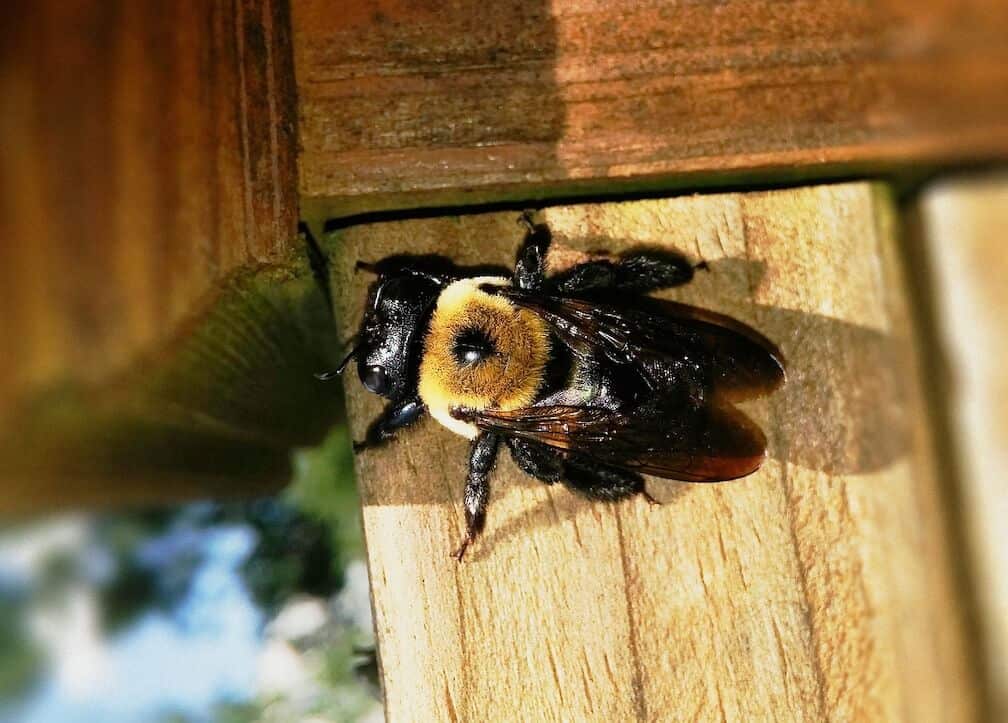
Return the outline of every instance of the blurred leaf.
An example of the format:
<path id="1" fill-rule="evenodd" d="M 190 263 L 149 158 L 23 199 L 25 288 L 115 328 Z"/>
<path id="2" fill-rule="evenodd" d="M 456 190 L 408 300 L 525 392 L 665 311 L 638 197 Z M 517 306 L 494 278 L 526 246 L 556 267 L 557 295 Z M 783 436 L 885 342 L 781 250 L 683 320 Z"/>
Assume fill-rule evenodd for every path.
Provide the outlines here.
<path id="1" fill-rule="evenodd" d="M 344 423 L 332 430 L 321 445 L 314 448 L 298 450 L 293 459 L 294 474 L 292 482 L 283 496 L 304 513 L 326 523 L 332 531 L 334 548 L 342 554 L 340 562 L 341 568 L 349 558 L 364 556 L 364 549 L 360 513 L 360 502 L 354 478 L 352 449 L 348 431 Z"/>
<path id="2" fill-rule="evenodd" d="M 262 720 L 262 706 L 257 703 L 245 703 L 227 702 L 219 704 L 215 707 L 213 718 L 214 723 L 255 723 Z"/>
<path id="3" fill-rule="evenodd" d="M 243 577 L 257 603 L 266 610 L 268 616 L 274 615 L 287 600 L 299 593 L 327 598 L 342 586 L 342 565 L 338 564 L 340 556 L 338 550 L 333 550 L 333 539 L 328 525 L 304 512 L 282 499 L 268 498 L 247 506 L 244 511 L 244 522 L 255 529 L 258 539 L 256 546 L 242 568 Z"/>
<path id="4" fill-rule="evenodd" d="M 5 704 L 21 698 L 39 681 L 43 672 L 43 658 L 41 652 L 28 637 L 23 616 L 23 602 L 22 597 L 0 590 L 0 711 Z"/>

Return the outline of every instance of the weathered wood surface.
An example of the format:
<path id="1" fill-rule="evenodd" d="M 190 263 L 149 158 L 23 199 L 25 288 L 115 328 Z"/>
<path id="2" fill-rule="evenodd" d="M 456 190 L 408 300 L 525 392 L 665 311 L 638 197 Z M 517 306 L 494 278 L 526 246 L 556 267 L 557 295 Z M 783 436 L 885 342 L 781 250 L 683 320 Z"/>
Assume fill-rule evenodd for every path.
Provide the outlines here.
<path id="1" fill-rule="evenodd" d="M 882 0 L 699 1 L 606 1 L 413 3 L 400 0 L 291 1 L 301 136 L 300 188 L 308 211 L 318 214 L 532 197 L 556 197 L 594 190 L 695 187 L 701 184 L 873 173 L 921 163 L 1008 156 L 1008 7 L 1002 0 Z"/>
<path id="2" fill-rule="evenodd" d="M 296 230 L 295 107 L 288 10 L 284 0 L 227 4 L 184 1 L 117 3 L 78 0 L 71 2 L 4 3 L 0 12 L 0 239 L 0 326 L 4 341 L 0 361 L 0 511 L 68 504 L 155 500 L 189 493 L 221 491 L 220 479 L 236 476 L 282 483 L 290 439 L 306 441 L 313 413 L 293 408 L 319 391 L 287 380 L 324 364 L 296 345 L 299 326 L 320 302 L 305 290 L 311 287 Z"/>
<path id="3" fill-rule="evenodd" d="M 776 396 L 749 406 L 770 437 L 770 458 L 761 471 L 745 480 L 709 486 L 654 482 L 648 488 L 665 504 L 656 508 L 639 499 L 616 505 L 594 504 L 528 479 L 503 454 L 494 474 L 487 531 L 460 566 L 449 555 L 464 530 L 460 504 L 469 444 L 427 419 L 387 447 L 359 454 L 357 464 L 387 711 L 390 720 L 970 720 L 976 715 L 973 678 L 959 618 L 926 416 L 922 409 L 889 199 L 880 186 L 853 184 L 768 192 L 550 208 L 543 215 L 560 241 L 582 249 L 618 249 L 643 243 L 669 246 L 710 264 L 710 271 L 669 296 L 730 314 L 759 328 L 781 346 L 789 361 L 789 385 Z M 440 252 L 463 263 L 510 262 L 522 235 L 517 212 L 377 223 L 342 229 L 326 239 L 340 264 L 334 271 L 344 335 L 355 330 L 368 279 L 351 271 L 352 263 L 398 252 Z M 358 438 L 381 404 L 350 375 L 346 384 L 351 421 Z"/>
<path id="4" fill-rule="evenodd" d="M 992 720 L 1008 720 L 1008 547 L 1005 543 L 1005 525 L 1008 520 L 1008 348 L 1008 259 L 1004 247 L 1008 230 L 1008 175 L 941 182 L 927 191 L 920 202 L 920 228 L 930 271 L 939 345 L 937 353 L 947 375 L 934 378 L 934 385 L 949 414 L 948 438 L 944 440 L 956 467 L 962 527 L 971 543 L 974 589 L 980 608 L 981 653 L 985 658 L 992 704 Z"/>

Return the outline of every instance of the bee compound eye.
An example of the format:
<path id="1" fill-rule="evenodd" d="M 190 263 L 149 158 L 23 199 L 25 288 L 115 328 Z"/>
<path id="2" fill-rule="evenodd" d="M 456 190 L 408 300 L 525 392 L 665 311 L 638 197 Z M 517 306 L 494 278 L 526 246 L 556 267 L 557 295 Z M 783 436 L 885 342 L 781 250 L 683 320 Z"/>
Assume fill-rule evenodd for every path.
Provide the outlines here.
<path id="1" fill-rule="evenodd" d="M 372 366 L 367 368 L 362 377 L 362 383 L 371 392 L 379 395 L 383 395 L 388 391 L 390 383 L 389 376 L 383 367 L 379 366 Z"/>

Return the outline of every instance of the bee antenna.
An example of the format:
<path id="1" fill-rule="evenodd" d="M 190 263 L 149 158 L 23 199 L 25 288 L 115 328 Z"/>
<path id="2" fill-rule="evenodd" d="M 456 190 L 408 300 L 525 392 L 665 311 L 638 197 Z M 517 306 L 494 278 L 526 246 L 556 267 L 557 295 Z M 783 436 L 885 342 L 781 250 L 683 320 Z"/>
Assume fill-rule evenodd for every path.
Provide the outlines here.
<path id="1" fill-rule="evenodd" d="M 376 264 L 368 262 L 358 260 L 355 264 L 354 268 L 355 272 L 362 270 L 373 274 L 378 275 L 379 271 Z"/>
<path id="2" fill-rule="evenodd" d="M 336 370 L 318 373 L 314 375 L 319 381 L 329 381 L 341 375 L 349 363 L 356 355 L 360 349 L 360 344 L 356 345 L 340 363 Z"/>

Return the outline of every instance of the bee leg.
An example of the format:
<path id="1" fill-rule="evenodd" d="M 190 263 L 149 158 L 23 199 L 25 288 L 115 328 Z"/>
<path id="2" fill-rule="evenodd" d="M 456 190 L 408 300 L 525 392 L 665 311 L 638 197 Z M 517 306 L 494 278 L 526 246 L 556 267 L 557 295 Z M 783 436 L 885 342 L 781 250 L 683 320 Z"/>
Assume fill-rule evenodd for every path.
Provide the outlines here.
<path id="1" fill-rule="evenodd" d="M 518 288 L 528 290 L 537 290 L 543 287 L 546 279 L 546 256 L 551 240 L 551 234 L 548 227 L 544 224 L 534 224 L 531 212 L 525 212 L 522 216 L 522 221 L 526 226 L 527 232 L 521 248 L 518 254 L 513 274 L 513 284 Z"/>
<path id="2" fill-rule="evenodd" d="M 562 295 L 572 294 L 582 292 L 609 290 L 617 288 L 619 284 L 619 267 L 611 261 L 600 259 L 579 264 L 551 278 L 550 285 Z"/>
<path id="3" fill-rule="evenodd" d="M 379 417 L 374 420 L 369 426 L 363 441 L 353 441 L 353 452 L 359 452 L 368 448 L 378 446 L 392 437 L 397 430 L 410 425 L 419 419 L 427 408 L 418 397 L 413 397 L 401 402 L 394 402 L 387 405 Z"/>
<path id="4" fill-rule="evenodd" d="M 643 477 L 637 473 L 603 465 L 573 457 L 565 460 L 563 483 L 573 491 L 591 499 L 615 502 L 641 493 L 646 499 L 653 500 L 645 490 Z"/>
<path id="5" fill-rule="evenodd" d="M 466 535 L 453 555 L 460 563 L 468 547 L 482 531 L 485 523 L 486 511 L 489 495 L 488 477 L 495 463 L 500 440 L 497 434 L 483 431 L 472 443 L 468 473 L 463 500 L 466 523 Z"/>
<path id="6" fill-rule="evenodd" d="M 616 285 L 616 264 L 606 259 L 599 259 L 595 261 L 586 261 L 561 272 L 549 279 L 549 285 L 561 294 L 576 293 L 580 291 L 595 291 L 612 288 Z"/>
<path id="7" fill-rule="evenodd" d="M 508 437 L 507 443 L 514 461 L 521 470 L 530 476 L 548 484 L 552 484 L 560 480 L 563 475 L 563 459 L 560 453 L 542 444 L 515 437 Z"/>
<path id="8" fill-rule="evenodd" d="M 686 258 L 673 253 L 665 253 L 656 251 L 625 256 L 616 261 L 601 259 L 580 264 L 551 279 L 552 284 L 560 294 L 581 293 L 591 291 L 619 291 L 640 294 L 686 284 L 692 280 L 696 268 L 706 268 L 705 262 L 694 266 Z"/>
<path id="9" fill-rule="evenodd" d="M 307 224 L 301 221 L 298 225 L 298 232 L 305 245 L 305 249 L 311 271 L 317 287 L 322 293 L 327 305 L 327 309 L 332 313 L 333 305 L 329 264 L 329 259 L 318 243 Z"/>
<path id="10" fill-rule="evenodd" d="M 662 503 L 651 495 L 646 489 L 642 487 L 639 494 L 651 505 L 661 506 Z"/>
<path id="11" fill-rule="evenodd" d="M 622 257 L 617 264 L 622 282 L 618 289 L 643 293 L 688 284 L 693 278 L 697 269 L 708 269 L 707 263 L 703 261 L 695 265 L 677 253 L 657 252 L 637 253 Z"/>

